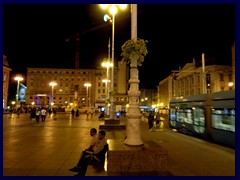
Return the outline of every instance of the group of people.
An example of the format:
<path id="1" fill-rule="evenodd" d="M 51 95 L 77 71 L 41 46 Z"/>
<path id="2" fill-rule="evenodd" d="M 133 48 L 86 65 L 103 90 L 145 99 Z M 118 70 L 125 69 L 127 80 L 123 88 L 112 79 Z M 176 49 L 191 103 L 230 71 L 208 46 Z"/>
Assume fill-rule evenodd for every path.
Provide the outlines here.
<path id="1" fill-rule="evenodd" d="M 97 137 L 97 129 L 95 128 L 91 128 L 90 133 L 90 134 L 92 138 L 91 142 L 88 148 L 83 151 L 78 162 L 76 166 L 70 169 L 69 170 L 73 172 L 77 172 L 79 173 L 74 176 L 85 176 L 88 165 L 93 161 L 98 162 L 104 164 L 105 156 L 105 154 L 108 150 L 108 146 L 107 142 L 105 138 L 106 134 L 106 131 L 104 130 L 100 130 Z"/>
<path id="2" fill-rule="evenodd" d="M 159 129 L 160 127 L 160 114 L 158 111 L 156 114 L 152 112 L 150 112 L 148 116 L 148 120 L 149 130 L 151 131 L 154 125 L 154 121 L 156 121 L 156 129 Z"/>
<path id="3" fill-rule="evenodd" d="M 31 109 L 30 115 L 30 119 L 31 119 L 35 118 L 37 123 L 39 123 L 40 122 L 40 118 L 41 118 L 41 122 L 46 122 L 45 121 L 47 115 L 47 111 L 46 108 L 42 107 L 44 108 L 39 109 L 41 108 L 35 108 Z M 48 114 L 49 112 L 49 117 L 52 113 L 53 111 L 53 116 L 54 120 L 56 120 L 56 116 L 57 112 L 55 108 L 52 109 L 54 110 L 50 110 L 49 108 Z"/>
<path id="4" fill-rule="evenodd" d="M 79 113 L 79 109 L 76 109 L 76 111 L 73 109 L 71 110 L 72 118 L 74 118 L 74 116 L 79 117 L 80 111 Z M 91 119 L 92 118 L 94 114 L 94 110 L 87 110 L 83 113 L 87 114 L 87 119 L 89 116 L 90 115 L 91 115 Z"/>

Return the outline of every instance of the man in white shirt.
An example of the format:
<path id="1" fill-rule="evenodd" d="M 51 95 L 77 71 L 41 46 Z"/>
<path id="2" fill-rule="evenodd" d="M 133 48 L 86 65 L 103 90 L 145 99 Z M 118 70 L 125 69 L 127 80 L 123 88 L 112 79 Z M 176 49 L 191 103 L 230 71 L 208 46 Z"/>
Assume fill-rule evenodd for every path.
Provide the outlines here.
<path id="1" fill-rule="evenodd" d="M 78 172 L 77 176 L 85 176 L 86 171 L 88 164 L 87 157 L 89 157 L 89 155 L 94 155 L 97 160 L 102 160 L 105 155 L 106 148 L 104 148 L 108 145 L 106 139 L 105 140 L 106 132 L 107 131 L 101 130 L 100 130 L 98 135 L 98 139 L 92 148 L 92 150 L 87 150 L 83 151 L 81 157 L 76 166 L 68 170 L 75 172 Z"/>
<path id="2" fill-rule="evenodd" d="M 46 111 L 45 108 L 42 108 L 41 112 L 41 116 L 42 122 L 45 122 L 46 115 Z"/>
<path id="3" fill-rule="evenodd" d="M 90 136 L 92 137 L 92 141 L 91 139 L 90 146 L 84 151 L 89 150 L 90 150 L 90 152 L 98 139 L 97 135 L 97 131 L 96 128 L 91 128 L 90 131 Z"/>

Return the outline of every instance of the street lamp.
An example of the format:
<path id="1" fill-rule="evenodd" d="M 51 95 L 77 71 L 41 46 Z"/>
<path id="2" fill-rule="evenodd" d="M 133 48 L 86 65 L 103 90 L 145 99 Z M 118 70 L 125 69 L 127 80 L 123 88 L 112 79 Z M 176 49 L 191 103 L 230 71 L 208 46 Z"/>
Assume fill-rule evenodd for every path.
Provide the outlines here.
<path id="1" fill-rule="evenodd" d="M 115 25 L 115 15 L 117 12 L 118 8 L 122 9 L 126 9 L 127 5 L 125 4 L 100 4 L 100 7 L 103 9 L 108 9 L 112 16 L 112 19 L 108 14 L 104 15 L 104 20 L 105 22 L 109 20 L 111 23 L 112 21 L 112 69 L 111 86 L 111 90 L 114 91 L 114 41 Z M 110 119 L 113 119 L 114 117 L 114 109 L 113 107 L 114 105 L 113 101 L 113 97 L 111 97 L 110 115 Z"/>
<path id="2" fill-rule="evenodd" d="M 228 85 L 230 90 L 232 90 L 232 88 L 234 84 L 233 82 L 229 82 Z"/>
<path id="3" fill-rule="evenodd" d="M 109 67 L 112 67 L 113 65 L 110 61 L 106 60 L 108 61 L 103 61 L 102 66 L 105 67 L 106 67 L 107 71 L 107 80 L 105 81 L 106 85 L 106 92 L 107 94 L 106 99 L 109 99 L 109 89 L 108 82 L 110 82 L 109 77 Z M 106 111 L 107 109 L 107 115 L 109 115 L 109 112 L 108 105 Z"/>
<path id="4" fill-rule="evenodd" d="M 135 146 L 142 145 L 143 145 L 143 142 L 141 138 L 141 133 L 140 127 L 141 117 L 142 115 L 140 111 L 139 104 L 139 97 L 140 93 L 138 84 L 139 84 L 138 74 L 137 63 L 137 58 L 136 58 L 131 59 L 130 81 L 129 79 L 130 87 L 130 88 L 128 92 L 129 98 L 129 105 L 127 115 L 127 124 L 128 124 L 126 132 L 126 138 L 123 144 Z M 137 4 L 132 4 L 131 7 L 131 39 L 137 39 Z"/>
<path id="5" fill-rule="evenodd" d="M 14 107 L 16 102 L 14 101 L 12 101 L 12 109 L 15 109 L 15 107 Z"/>
<path id="6" fill-rule="evenodd" d="M 89 103 L 90 101 L 90 97 L 88 91 L 88 87 L 91 87 L 91 84 L 89 83 L 85 83 L 84 85 L 87 89 L 87 105 L 89 108 L 89 104 L 91 103 Z M 92 105 L 90 105 L 90 106 L 91 106 Z"/>
<path id="7" fill-rule="evenodd" d="M 105 104 L 106 114 L 109 115 L 108 101 L 109 97 L 108 87 L 108 83 L 111 81 L 108 79 L 104 79 L 101 81 L 105 83 L 106 91 L 106 97 Z"/>
<path id="8" fill-rule="evenodd" d="M 23 80 L 23 77 L 19 76 L 17 76 L 13 79 L 17 81 L 17 87 L 16 98 L 16 102 L 18 106 L 19 104 L 19 82 Z"/>
<path id="9" fill-rule="evenodd" d="M 56 82 L 50 82 L 49 85 L 52 86 L 52 102 L 51 103 L 55 102 L 54 101 L 54 99 L 53 92 L 54 86 L 58 85 L 57 84 Z"/>

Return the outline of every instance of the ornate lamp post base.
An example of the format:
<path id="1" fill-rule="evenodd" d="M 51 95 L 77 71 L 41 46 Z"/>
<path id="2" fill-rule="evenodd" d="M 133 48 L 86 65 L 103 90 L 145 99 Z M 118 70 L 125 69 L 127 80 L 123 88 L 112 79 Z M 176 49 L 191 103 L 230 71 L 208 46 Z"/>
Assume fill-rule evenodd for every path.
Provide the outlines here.
<path id="1" fill-rule="evenodd" d="M 139 87 L 138 70 L 137 67 L 132 67 L 131 65 L 130 76 L 130 81 L 129 79 L 130 86 L 130 90 L 128 91 L 129 99 L 129 106 L 127 114 L 127 137 L 124 143 L 127 145 L 136 146 L 143 145 L 143 143 L 141 139 L 141 133 L 140 126 L 141 114 L 139 104 L 139 98 L 140 94 Z"/>

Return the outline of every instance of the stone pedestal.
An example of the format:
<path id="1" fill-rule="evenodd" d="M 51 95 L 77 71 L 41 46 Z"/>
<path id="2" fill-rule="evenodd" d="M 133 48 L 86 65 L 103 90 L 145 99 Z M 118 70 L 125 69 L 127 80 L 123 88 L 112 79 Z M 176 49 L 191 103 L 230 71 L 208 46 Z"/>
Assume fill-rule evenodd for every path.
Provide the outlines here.
<path id="1" fill-rule="evenodd" d="M 158 176 L 169 175 L 167 163 L 168 155 L 167 150 L 155 142 L 153 141 L 148 141 L 144 142 L 144 145 L 140 146 L 129 146 L 124 144 L 124 140 L 109 140 L 109 146 L 108 157 L 107 170 L 108 176 Z"/>
<path id="2" fill-rule="evenodd" d="M 104 123 L 106 124 L 102 125 L 99 125 L 99 131 L 100 129 L 109 130 L 125 130 L 126 128 L 125 124 L 122 124 L 120 121 L 120 119 L 112 119 L 108 118 L 110 119 L 105 119 Z"/>

